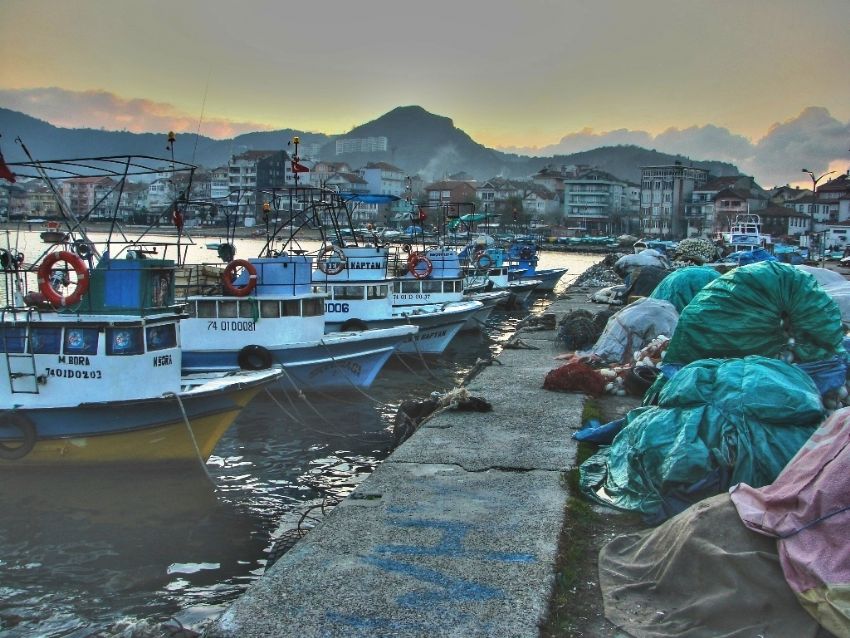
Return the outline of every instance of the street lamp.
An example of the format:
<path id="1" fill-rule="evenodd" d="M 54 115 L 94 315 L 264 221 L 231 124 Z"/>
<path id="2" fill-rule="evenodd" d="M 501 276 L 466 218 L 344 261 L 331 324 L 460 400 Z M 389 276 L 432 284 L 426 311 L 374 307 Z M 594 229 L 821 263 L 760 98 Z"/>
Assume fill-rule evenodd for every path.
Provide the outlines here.
<path id="1" fill-rule="evenodd" d="M 808 174 L 812 180 L 813 186 L 812 204 L 810 209 L 811 213 L 810 226 L 810 250 L 811 248 L 811 235 L 814 231 L 816 196 L 816 187 L 818 182 L 826 176 L 836 172 L 834 170 L 825 173 L 816 178 L 813 172 L 807 169 L 803 168 L 801 172 Z M 822 251 L 823 253 L 823 247 L 821 247 Z"/>

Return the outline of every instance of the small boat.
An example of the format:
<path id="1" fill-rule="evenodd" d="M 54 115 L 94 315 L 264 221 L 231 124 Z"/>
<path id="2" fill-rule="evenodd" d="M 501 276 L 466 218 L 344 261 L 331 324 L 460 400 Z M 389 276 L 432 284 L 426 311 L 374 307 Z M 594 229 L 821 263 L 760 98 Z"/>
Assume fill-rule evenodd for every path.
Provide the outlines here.
<path id="1" fill-rule="evenodd" d="M 186 288 L 187 318 L 183 320 L 183 369 L 185 373 L 282 367 L 285 379 L 284 388 L 300 391 L 363 388 L 369 387 L 391 355 L 416 335 L 418 328 L 406 322 L 380 329 L 357 329 L 326 333 L 326 293 L 315 287 L 311 279 L 312 257 L 305 255 L 291 255 L 284 252 L 267 257 L 234 260 L 220 271 L 218 291 L 210 294 L 202 284 L 198 289 Z M 209 265 L 192 265 L 185 268 L 205 270 L 208 278 Z M 203 277 L 189 274 L 188 281 L 201 281 Z"/>
<path id="2" fill-rule="evenodd" d="M 7 382 L 0 385 L 0 467 L 41 466 L 112 463 L 121 465 L 207 460 L 218 441 L 244 407 L 263 386 L 282 376 L 279 369 L 223 375 L 181 377 L 180 322 L 183 313 L 173 300 L 173 262 L 167 260 L 111 259 L 105 255 L 91 271 L 82 259 L 70 251 L 52 251 L 37 265 L 38 289 L 29 288 L 33 268 L 22 265 L 3 269 L 7 298 L 0 317 L 0 374 Z"/>
<path id="3" fill-rule="evenodd" d="M 511 308 L 525 305 L 533 292 L 542 282 L 538 279 L 511 279 L 509 266 L 506 260 L 505 250 L 496 246 L 485 247 L 477 244 L 469 244 L 459 254 L 460 263 L 465 264 L 465 291 L 472 292 L 486 290 L 509 292 L 509 296 L 500 305 Z"/>
<path id="4" fill-rule="evenodd" d="M 70 237 L 69 233 L 62 230 L 58 221 L 49 221 L 44 223 L 44 230 L 40 232 L 40 237 L 43 242 L 52 244 L 65 243 Z"/>
<path id="5" fill-rule="evenodd" d="M 726 254 L 723 258 L 723 262 L 744 265 L 760 261 L 768 261 L 777 259 L 772 253 L 771 235 L 761 234 L 761 226 L 760 217 L 756 214 L 739 214 L 730 226 L 730 231 L 721 236 L 724 242 Z"/>
<path id="6" fill-rule="evenodd" d="M 509 245 L 506 251 L 506 255 L 509 262 L 509 278 L 520 280 L 539 280 L 540 282 L 534 290 L 535 293 L 542 292 L 553 292 L 556 285 L 568 270 L 567 268 L 538 268 L 539 258 L 536 242 L 519 242 L 515 241 Z"/>

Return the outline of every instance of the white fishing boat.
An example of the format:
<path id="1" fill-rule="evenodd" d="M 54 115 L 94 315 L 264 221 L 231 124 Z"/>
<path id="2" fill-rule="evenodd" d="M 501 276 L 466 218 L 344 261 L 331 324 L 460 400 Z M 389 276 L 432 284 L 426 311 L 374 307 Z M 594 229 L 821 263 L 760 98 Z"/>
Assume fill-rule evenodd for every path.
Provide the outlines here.
<path id="1" fill-rule="evenodd" d="M 479 244 L 468 244 L 459 254 L 460 261 L 464 265 L 466 290 L 473 291 L 481 289 L 499 291 L 506 291 L 510 294 L 503 305 L 510 307 L 524 306 L 528 301 L 532 293 L 542 282 L 538 279 L 512 279 L 510 267 L 503 249 L 496 246 L 486 246 Z"/>
<path id="2" fill-rule="evenodd" d="M 174 302 L 174 261 L 163 259 L 138 259 L 129 251 L 118 257 L 92 251 L 93 243 L 77 228 L 68 228 L 68 235 L 82 239 L 68 244 L 77 251 L 51 247 L 41 254 L 23 255 L 9 232 L 0 260 L 4 297 L 0 320 L 0 467 L 44 466 L 86 464 L 122 464 L 206 461 L 219 439 L 254 395 L 283 374 L 279 368 L 198 377 L 181 375 L 181 307 Z M 53 185 L 54 175 L 65 176 L 83 166 L 87 174 L 97 171 L 126 176 L 131 165 L 135 174 L 147 173 L 145 158 L 130 156 L 123 158 L 94 158 L 20 163 L 9 166 L 18 175 L 40 177 Z"/>
<path id="3" fill-rule="evenodd" d="M 312 283 L 312 257 L 280 253 L 268 257 L 234 260 L 221 270 L 220 291 L 211 295 L 205 285 L 190 282 L 201 282 L 203 265 L 187 266 L 189 283 L 185 291 L 188 317 L 184 320 L 183 367 L 185 372 L 216 371 L 242 369 L 263 369 L 276 365 L 283 366 L 286 388 L 305 391 L 336 389 L 368 388 L 396 348 L 406 348 L 419 331 L 418 327 L 402 319 L 393 325 L 376 326 L 369 330 L 354 327 L 337 330 L 337 324 L 328 325 L 327 294 Z"/>
<path id="4" fill-rule="evenodd" d="M 350 246 L 344 247 L 328 246 L 320 255 L 313 277 L 314 285 L 327 294 L 326 311 L 329 329 L 370 329 L 407 323 L 420 327 L 411 343 L 402 344 L 398 351 L 403 353 L 440 354 L 473 315 L 483 308 L 483 304 L 473 300 L 448 301 L 424 298 L 418 279 L 393 279 L 388 275 L 389 251 L 385 246 Z M 416 303 L 395 303 L 396 297 L 417 296 Z M 414 282 L 419 293 L 406 292 Z M 440 287 L 441 295 L 444 288 L 442 282 L 436 282 Z M 455 291 L 455 283 L 448 283 L 451 288 Z M 457 294 L 461 294 L 461 288 L 457 285 Z"/>

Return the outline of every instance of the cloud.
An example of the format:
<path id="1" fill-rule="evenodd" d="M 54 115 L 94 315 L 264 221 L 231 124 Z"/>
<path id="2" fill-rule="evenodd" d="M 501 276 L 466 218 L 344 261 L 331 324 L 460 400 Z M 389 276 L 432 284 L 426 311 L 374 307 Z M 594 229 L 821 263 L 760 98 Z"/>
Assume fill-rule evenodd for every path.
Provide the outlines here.
<path id="1" fill-rule="evenodd" d="M 819 174 L 838 166 L 845 172 L 850 166 L 850 122 L 843 123 L 831 116 L 827 109 L 818 107 L 809 107 L 801 112 L 797 117 L 771 126 L 767 134 L 755 146 L 755 155 L 753 163 L 753 170 L 758 170 L 770 175 L 785 176 L 778 183 L 786 183 L 792 181 L 800 181 L 801 169 L 805 168 Z"/>
<path id="2" fill-rule="evenodd" d="M 0 89 L 0 105 L 47 121 L 56 126 L 71 128 L 101 128 L 107 130 L 124 130 L 136 133 L 157 131 L 194 132 L 198 131 L 198 116 L 186 114 L 170 104 L 142 99 L 127 99 L 106 91 L 72 91 L 56 87 L 28 89 Z M 235 121 L 221 118 L 204 117 L 200 130 L 201 134 L 217 139 L 234 137 L 243 133 L 273 129 L 261 123 Z"/>
<path id="3" fill-rule="evenodd" d="M 736 165 L 745 174 L 753 175 L 758 182 L 767 187 L 782 184 L 800 182 L 801 167 L 820 173 L 828 170 L 847 171 L 850 165 L 850 122 L 843 123 L 831 116 L 827 109 L 820 107 L 810 107 L 785 122 L 773 124 L 762 138 L 756 141 L 714 125 L 694 126 L 682 129 L 670 128 L 656 135 L 645 131 L 622 129 L 600 132 L 587 129 L 565 136 L 555 145 L 539 148 L 515 148 L 506 150 L 527 155 L 548 156 L 574 153 L 604 146 L 631 144 L 672 154 L 680 154 L 696 160 L 713 160 L 729 162 Z"/>

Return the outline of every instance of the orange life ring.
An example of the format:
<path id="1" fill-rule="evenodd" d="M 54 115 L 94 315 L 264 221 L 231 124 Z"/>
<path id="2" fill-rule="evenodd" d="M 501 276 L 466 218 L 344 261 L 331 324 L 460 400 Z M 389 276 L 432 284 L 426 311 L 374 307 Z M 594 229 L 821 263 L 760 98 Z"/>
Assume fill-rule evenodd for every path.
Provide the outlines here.
<path id="1" fill-rule="evenodd" d="M 433 268 L 433 264 L 426 256 L 415 252 L 415 259 L 408 259 L 408 271 L 417 279 L 425 279 L 431 275 Z M 424 270 L 420 270 L 416 267 L 421 264 L 425 264 Z"/>
<path id="2" fill-rule="evenodd" d="M 319 253 L 316 262 L 318 270 L 327 275 L 336 275 L 342 272 L 346 267 L 346 263 L 347 259 L 342 249 L 336 246 L 325 246 Z M 328 259 L 333 256 L 337 257 L 335 262 L 328 263 Z"/>
<path id="3" fill-rule="evenodd" d="M 39 290 L 47 301 L 54 306 L 59 306 L 63 307 L 77 304 L 88 289 L 89 283 L 88 268 L 82 259 L 69 251 L 59 251 L 48 254 L 42 262 L 37 271 L 37 281 Z M 71 294 L 64 296 L 54 289 L 49 280 L 54 267 L 58 262 L 63 262 L 73 269 L 77 277 L 76 288 Z"/>
<path id="4" fill-rule="evenodd" d="M 242 259 L 237 259 L 230 262 L 225 268 L 222 274 L 222 283 L 226 293 L 232 296 L 241 297 L 247 296 L 255 287 L 257 283 L 257 271 L 254 265 L 249 261 Z M 237 286 L 233 283 L 236 276 L 236 272 L 238 268 L 242 268 L 246 270 L 249 276 L 246 284 Z"/>

